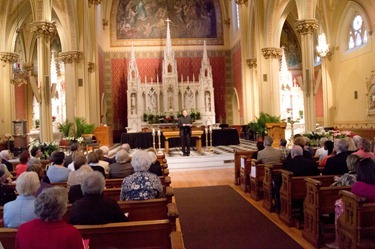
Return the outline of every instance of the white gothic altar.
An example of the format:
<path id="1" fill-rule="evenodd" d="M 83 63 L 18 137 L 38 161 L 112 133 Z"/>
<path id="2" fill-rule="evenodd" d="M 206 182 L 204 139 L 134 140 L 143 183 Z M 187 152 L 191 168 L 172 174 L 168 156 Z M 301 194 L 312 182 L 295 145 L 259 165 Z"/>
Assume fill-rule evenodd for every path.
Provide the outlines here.
<path id="1" fill-rule="evenodd" d="M 178 75 L 177 64 L 171 42 L 169 23 L 167 19 L 167 29 L 166 46 L 164 50 L 164 57 L 162 67 L 162 82 L 159 82 L 158 76 L 155 83 L 151 78 L 151 82 L 141 82 L 135 58 L 134 46 L 132 48 L 128 70 L 128 80 L 127 100 L 128 108 L 127 112 L 128 120 L 127 132 L 139 132 L 147 123 L 143 122 L 143 113 L 158 115 L 172 115 L 176 118 L 178 113 L 185 109 L 189 111 L 194 110 L 201 112 L 202 125 L 208 125 L 215 124 L 215 118 L 214 93 L 211 64 L 208 58 L 205 41 L 203 48 L 203 55 L 198 80 L 193 74 L 193 79 L 186 78 L 186 81 L 182 77 L 182 82 L 178 82 Z"/>

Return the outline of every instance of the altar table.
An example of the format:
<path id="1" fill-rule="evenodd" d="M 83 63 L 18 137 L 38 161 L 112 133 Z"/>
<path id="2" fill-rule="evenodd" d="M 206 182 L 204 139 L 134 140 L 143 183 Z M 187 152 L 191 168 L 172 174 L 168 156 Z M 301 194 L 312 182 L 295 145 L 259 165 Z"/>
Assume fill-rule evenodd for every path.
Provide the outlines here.
<path id="1" fill-rule="evenodd" d="M 179 131 L 164 131 L 163 134 L 165 138 L 164 146 L 165 148 L 165 152 L 166 154 L 169 153 L 169 138 L 176 138 L 180 137 Z M 200 153 L 202 148 L 201 138 L 203 134 L 203 131 L 199 130 L 193 130 L 191 135 L 192 139 L 193 137 L 197 138 L 196 145 L 197 152 Z"/>

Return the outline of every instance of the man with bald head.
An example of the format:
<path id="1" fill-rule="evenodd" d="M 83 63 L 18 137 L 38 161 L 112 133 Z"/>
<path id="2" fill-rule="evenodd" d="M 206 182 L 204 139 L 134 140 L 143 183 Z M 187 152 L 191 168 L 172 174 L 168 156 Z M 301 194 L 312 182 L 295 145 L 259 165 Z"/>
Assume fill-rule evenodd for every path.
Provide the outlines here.
<path id="1" fill-rule="evenodd" d="M 291 151 L 291 155 L 292 159 L 283 163 L 283 168 L 285 169 L 293 172 L 295 176 L 306 176 L 319 175 L 319 173 L 317 165 L 313 160 L 304 158 L 303 155 L 303 151 L 302 147 L 298 145 L 294 145 Z"/>

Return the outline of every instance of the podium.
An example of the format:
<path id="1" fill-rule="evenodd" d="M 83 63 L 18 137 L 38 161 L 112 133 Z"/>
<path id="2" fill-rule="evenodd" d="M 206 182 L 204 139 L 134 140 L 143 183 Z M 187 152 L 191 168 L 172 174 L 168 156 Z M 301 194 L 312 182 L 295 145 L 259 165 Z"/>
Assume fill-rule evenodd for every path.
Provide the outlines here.
<path id="1" fill-rule="evenodd" d="M 279 147 L 280 141 L 281 139 L 285 139 L 285 136 L 286 122 L 282 122 L 278 123 L 266 123 L 267 130 L 268 132 L 268 136 L 272 137 L 273 139 L 273 143 L 272 147 L 277 148 Z"/>
<path id="2" fill-rule="evenodd" d="M 99 126 L 94 129 L 94 134 L 96 139 L 99 144 L 99 147 L 104 145 L 109 147 L 110 149 L 113 145 L 113 131 L 111 126 Z"/>

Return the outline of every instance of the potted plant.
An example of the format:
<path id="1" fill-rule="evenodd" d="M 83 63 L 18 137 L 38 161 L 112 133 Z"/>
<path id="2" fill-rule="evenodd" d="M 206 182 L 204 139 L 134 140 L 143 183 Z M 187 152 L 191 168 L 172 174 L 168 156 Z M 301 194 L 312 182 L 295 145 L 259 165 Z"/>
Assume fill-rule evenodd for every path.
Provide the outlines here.
<path id="1" fill-rule="evenodd" d="M 59 123 L 58 126 L 58 130 L 63 133 L 63 137 L 66 138 L 70 136 L 71 130 L 73 126 L 73 123 L 71 122 L 67 119 L 62 123 Z"/>
<path id="2" fill-rule="evenodd" d="M 249 123 L 248 125 L 248 129 L 249 133 L 254 133 L 257 137 L 257 139 L 263 139 L 263 138 L 267 133 L 267 128 L 266 124 L 269 123 L 280 123 L 280 116 L 273 116 L 269 114 L 263 112 L 262 111 L 257 119 L 256 117 L 256 120 Z"/>
<path id="3" fill-rule="evenodd" d="M 77 117 L 76 119 L 75 117 L 75 131 L 73 132 L 75 137 L 78 138 L 82 137 L 82 134 L 91 134 L 95 131 L 94 130 L 95 125 L 93 124 L 87 124 L 85 119 L 81 117 Z"/>

